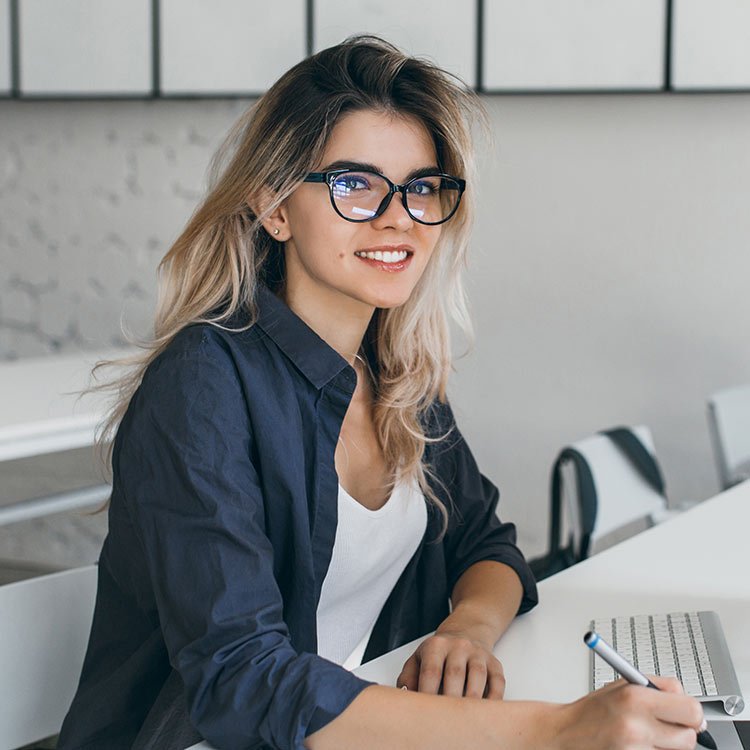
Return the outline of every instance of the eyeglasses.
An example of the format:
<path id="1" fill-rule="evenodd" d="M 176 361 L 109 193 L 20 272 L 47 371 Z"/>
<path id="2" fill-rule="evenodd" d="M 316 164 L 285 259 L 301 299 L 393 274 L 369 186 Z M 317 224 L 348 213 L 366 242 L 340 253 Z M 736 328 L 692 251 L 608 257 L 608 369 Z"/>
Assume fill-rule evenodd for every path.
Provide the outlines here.
<path id="1" fill-rule="evenodd" d="M 337 213 L 345 220 L 357 223 L 371 221 L 386 211 L 395 193 L 401 192 L 404 207 L 411 218 L 420 224 L 431 225 L 441 224 L 451 218 L 457 209 L 466 186 L 465 180 L 437 172 L 418 176 L 401 185 L 395 184 L 381 173 L 363 170 L 337 169 L 325 172 L 312 172 L 305 177 L 304 182 L 325 183 L 329 186 L 331 204 Z"/>

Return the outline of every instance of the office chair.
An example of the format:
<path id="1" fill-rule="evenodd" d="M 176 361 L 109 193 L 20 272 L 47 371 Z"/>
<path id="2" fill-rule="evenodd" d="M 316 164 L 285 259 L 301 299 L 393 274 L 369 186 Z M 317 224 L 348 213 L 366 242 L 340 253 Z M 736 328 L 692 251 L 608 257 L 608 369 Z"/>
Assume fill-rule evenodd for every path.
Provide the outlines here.
<path id="1" fill-rule="evenodd" d="M 740 482 L 750 478 L 750 384 L 722 390 L 711 395 L 708 400 L 708 421 L 721 488 L 726 489 Z"/>
<path id="2" fill-rule="evenodd" d="M 617 428 L 596 434 L 571 444 L 561 451 L 552 469 L 550 499 L 550 532 L 549 551 L 545 556 L 532 562 L 532 569 L 539 580 L 572 565 L 668 518 L 672 513 L 668 510 L 663 478 L 656 458 L 652 436 L 648 427 L 642 425 L 631 428 Z"/>
<path id="3" fill-rule="evenodd" d="M 91 565 L 0 586 L 0 717 L 0 750 L 11 750 L 58 734 L 77 687 L 92 622 L 97 580 L 97 565 Z"/>

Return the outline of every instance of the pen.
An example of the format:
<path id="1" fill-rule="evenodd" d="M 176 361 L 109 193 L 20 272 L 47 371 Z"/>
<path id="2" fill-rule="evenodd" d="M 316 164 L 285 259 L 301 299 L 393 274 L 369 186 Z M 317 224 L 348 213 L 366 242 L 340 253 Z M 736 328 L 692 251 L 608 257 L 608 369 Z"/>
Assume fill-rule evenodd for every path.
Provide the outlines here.
<path id="1" fill-rule="evenodd" d="M 659 690 L 659 688 L 617 652 L 595 632 L 589 631 L 584 636 L 584 643 L 598 655 L 628 682 Z M 697 733 L 697 743 L 711 750 L 718 750 L 715 741 L 707 730 L 703 729 Z"/>

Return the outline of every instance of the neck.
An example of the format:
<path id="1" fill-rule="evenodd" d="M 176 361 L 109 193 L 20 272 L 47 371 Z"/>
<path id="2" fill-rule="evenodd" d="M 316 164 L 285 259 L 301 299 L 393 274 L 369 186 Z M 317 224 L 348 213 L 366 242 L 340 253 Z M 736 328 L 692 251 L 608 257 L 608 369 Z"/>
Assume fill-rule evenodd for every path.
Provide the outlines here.
<path id="1" fill-rule="evenodd" d="M 336 290 L 306 289 L 304 285 L 286 285 L 284 292 L 284 300 L 291 310 L 347 361 L 350 365 L 355 366 L 355 358 L 360 349 L 365 334 L 375 308 L 346 297 Z"/>

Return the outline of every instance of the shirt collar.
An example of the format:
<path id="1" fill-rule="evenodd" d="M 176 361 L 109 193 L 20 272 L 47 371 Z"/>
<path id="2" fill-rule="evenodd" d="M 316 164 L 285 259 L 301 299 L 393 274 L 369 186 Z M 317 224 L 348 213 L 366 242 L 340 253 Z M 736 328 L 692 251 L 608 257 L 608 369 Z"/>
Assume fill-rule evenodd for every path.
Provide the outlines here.
<path id="1" fill-rule="evenodd" d="M 346 360 L 316 333 L 264 284 L 260 283 L 257 288 L 256 300 L 258 312 L 257 324 L 274 342 L 302 373 L 319 390 L 342 372 L 342 382 L 350 386 L 353 392 L 356 381 L 355 371 Z"/>

